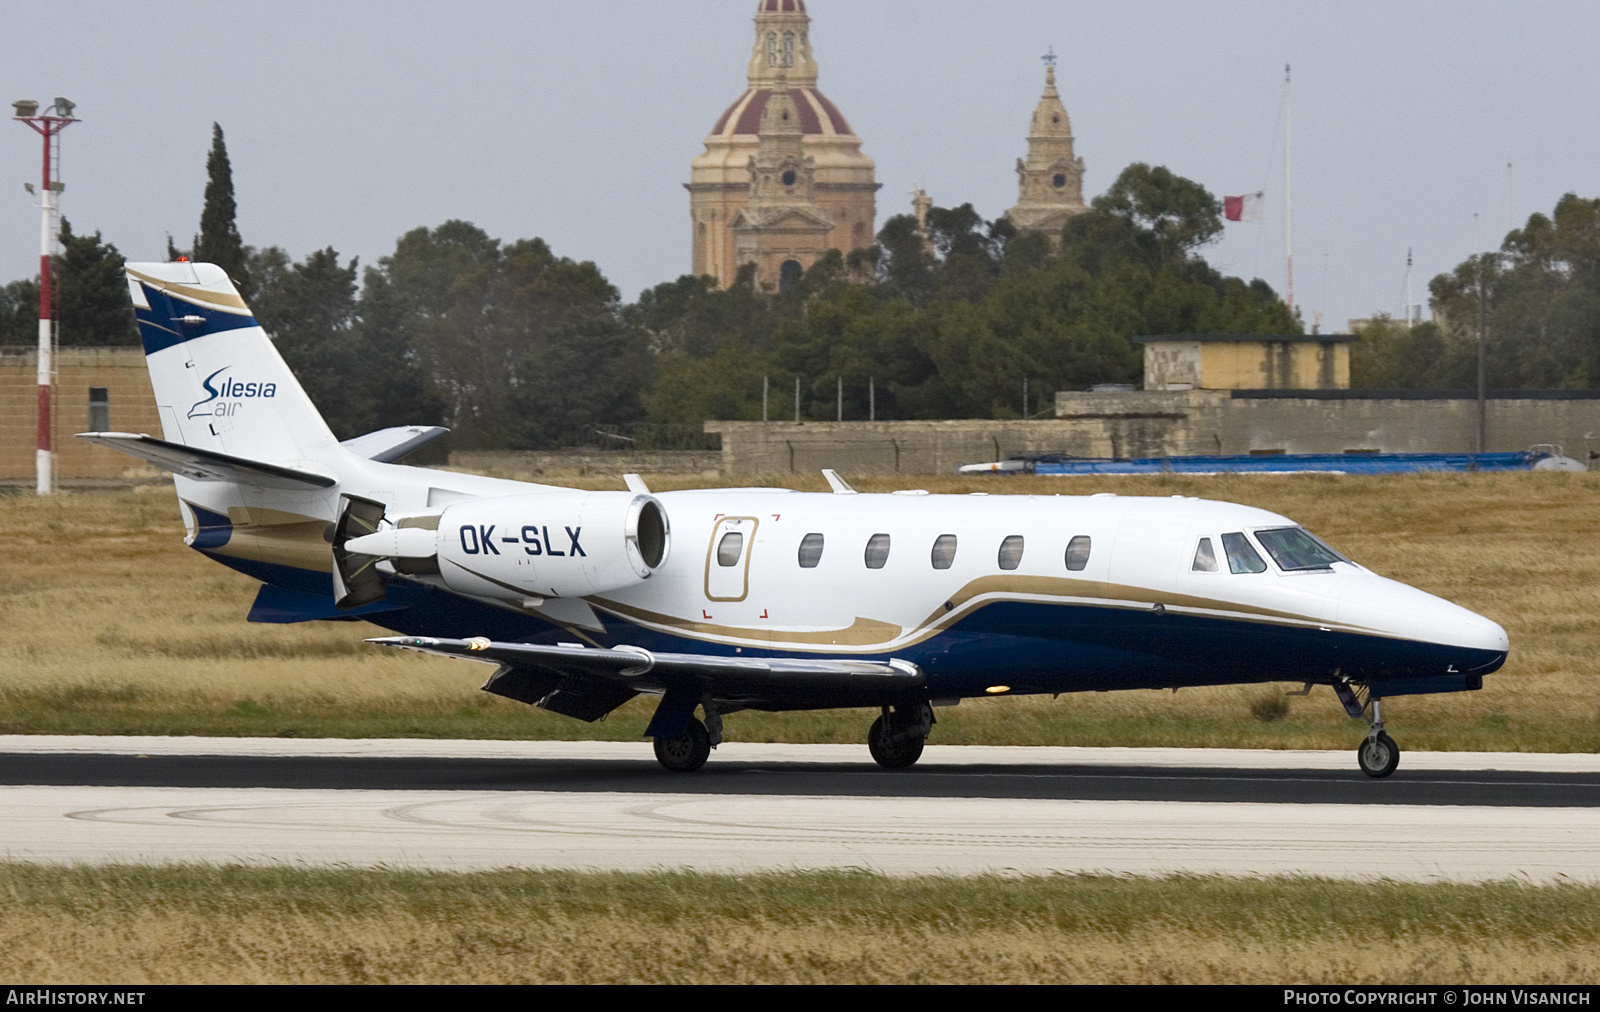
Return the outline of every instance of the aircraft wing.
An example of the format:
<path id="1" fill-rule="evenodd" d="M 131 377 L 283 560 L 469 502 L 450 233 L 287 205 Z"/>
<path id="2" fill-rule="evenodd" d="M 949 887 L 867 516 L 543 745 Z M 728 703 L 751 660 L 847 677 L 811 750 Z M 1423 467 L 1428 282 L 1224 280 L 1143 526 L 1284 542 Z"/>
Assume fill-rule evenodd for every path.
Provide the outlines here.
<path id="1" fill-rule="evenodd" d="M 713 691 L 824 690 L 838 688 L 918 688 L 926 678 L 916 664 L 896 659 L 881 661 L 816 658 L 769 658 L 714 656 L 650 651 L 639 647 L 594 648 L 572 645 L 555 646 L 493 641 L 486 638 L 456 639 L 405 636 L 374 638 L 368 642 L 454 657 L 482 660 L 562 675 L 596 678 L 637 687 L 659 687 L 678 678 L 692 677 L 710 682 Z"/>
<path id="2" fill-rule="evenodd" d="M 79 438 L 143 460 L 159 468 L 196 480 L 227 481 L 263 488 L 294 490 L 331 487 L 337 483 L 334 477 L 170 442 L 144 434 L 100 432 L 77 434 Z"/>

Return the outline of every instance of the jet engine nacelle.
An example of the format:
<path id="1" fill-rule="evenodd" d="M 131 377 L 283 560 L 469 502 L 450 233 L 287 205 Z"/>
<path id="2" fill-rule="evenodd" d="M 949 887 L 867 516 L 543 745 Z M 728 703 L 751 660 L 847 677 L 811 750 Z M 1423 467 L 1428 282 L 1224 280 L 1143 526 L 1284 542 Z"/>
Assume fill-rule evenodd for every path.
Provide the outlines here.
<path id="1" fill-rule="evenodd" d="M 448 505 L 437 517 L 437 529 L 419 529 L 414 518 L 399 518 L 399 526 L 350 540 L 344 547 L 350 552 L 393 560 L 402 573 L 420 570 L 412 561 L 436 557 L 439 576 L 449 589 L 466 594 L 514 600 L 531 598 L 576 597 L 615 591 L 642 582 L 666 562 L 671 535 L 664 507 L 651 495 L 628 492 L 562 491 L 480 499 Z"/>
<path id="2" fill-rule="evenodd" d="M 476 595 L 505 598 L 538 597 L 576 597 L 619 590 L 649 578 L 666 560 L 671 536 L 665 510 L 653 496 L 628 492 L 580 492 L 574 491 L 499 497 L 453 504 L 440 514 L 437 541 L 441 578 L 450 589 Z"/>

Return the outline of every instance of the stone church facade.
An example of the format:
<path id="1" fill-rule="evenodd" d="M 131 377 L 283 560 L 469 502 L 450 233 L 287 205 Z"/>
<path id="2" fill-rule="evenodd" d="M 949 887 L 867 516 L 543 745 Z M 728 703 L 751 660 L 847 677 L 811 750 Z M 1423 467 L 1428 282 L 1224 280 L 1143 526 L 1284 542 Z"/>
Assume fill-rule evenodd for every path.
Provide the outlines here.
<path id="1" fill-rule="evenodd" d="M 876 183 L 874 160 L 861 151 L 861 141 L 837 107 L 817 89 L 817 66 L 809 37 L 809 17 L 803 0 L 759 0 L 746 89 L 720 116 L 704 142 L 706 150 L 693 160 L 688 185 L 693 225 L 692 273 L 715 277 L 724 288 L 733 282 L 742 263 L 755 262 L 759 288 L 776 290 L 787 262 L 790 273 L 807 268 L 832 248 L 847 252 L 874 243 Z"/>
<path id="2" fill-rule="evenodd" d="M 817 89 L 818 69 L 809 36 L 810 19 L 803 0 L 758 0 L 746 90 L 723 112 L 704 141 L 705 151 L 693 159 L 688 184 L 692 225 L 692 272 L 731 286 L 744 264 L 754 264 L 757 289 L 774 292 L 832 250 L 846 252 L 871 246 L 875 240 L 876 165 L 838 108 Z M 1054 56 L 1048 56 L 1045 88 L 1031 120 L 1025 158 L 1018 158 L 1019 202 L 1004 214 L 1021 230 L 1045 233 L 1058 245 L 1065 220 L 1087 209 L 1083 200 L 1084 161 L 1075 155 L 1070 122 L 1055 85 Z"/>

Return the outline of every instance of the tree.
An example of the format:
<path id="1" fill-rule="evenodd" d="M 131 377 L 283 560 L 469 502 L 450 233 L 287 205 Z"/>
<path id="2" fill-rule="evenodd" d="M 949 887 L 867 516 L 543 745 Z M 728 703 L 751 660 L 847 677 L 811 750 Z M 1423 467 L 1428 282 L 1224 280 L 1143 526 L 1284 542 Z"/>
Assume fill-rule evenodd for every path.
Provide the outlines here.
<path id="1" fill-rule="evenodd" d="M 56 312 L 61 344 L 87 346 L 138 344 L 139 338 L 124 273 L 124 258 L 114 245 L 103 242 L 100 232 L 82 236 L 75 235 L 68 220 L 63 217 L 59 236 L 62 252 L 54 259 L 54 277 L 58 280 L 55 294 Z"/>
<path id="2" fill-rule="evenodd" d="M 230 163 L 221 126 L 214 122 L 212 146 L 207 159 L 208 180 L 204 194 L 204 205 L 200 221 L 200 232 L 194 239 L 193 256 L 196 261 L 216 264 L 226 272 L 247 301 L 253 293 L 249 278 L 246 251 L 236 224 L 236 205 Z"/>
<path id="3" fill-rule="evenodd" d="M 1201 185 L 1174 174 L 1163 166 L 1151 167 L 1144 163 L 1134 163 L 1123 170 L 1107 192 L 1093 200 L 1090 211 L 1070 218 L 1064 230 L 1065 248 L 1081 259 L 1099 260 L 1117 256 L 1141 259 L 1153 267 L 1185 261 L 1194 256 L 1199 248 L 1213 240 L 1222 231 L 1221 204 Z"/>
<path id="4" fill-rule="evenodd" d="M 594 264 L 556 256 L 542 239 L 523 240 L 504 246 L 469 223 L 451 220 L 435 229 L 416 229 L 401 238 L 394 253 L 368 272 L 360 309 L 368 341 L 407 350 L 445 399 L 445 414 L 456 431 L 456 445 L 513 448 L 558 447 L 576 433 L 603 423 L 633 422 L 643 415 L 638 401 L 648 383 L 651 364 L 643 332 L 623 321 L 618 294 Z"/>
<path id="5" fill-rule="evenodd" d="M 910 215 L 891 217 L 869 251 L 820 260 L 782 294 L 760 294 L 742 279 L 722 292 L 705 280 L 686 277 L 648 291 L 627 312 L 648 334 L 661 373 L 645 401 L 654 421 L 689 423 L 712 418 L 759 418 L 762 376 L 783 382 L 802 377 L 803 418 L 834 418 L 841 379 L 846 417 L 866 417 L 871 388 L 879 418 L 1017 417 L 1022 411 L 1024 383 L 1030 391 L 1029 412 L 1046 403 L 1052 390 L 1138 380 L 1143 357 L 1131 337 L 1159 333 L 1299 333 L 1302 326 L 1267 283 L 1222 276 L 1197 253 L 1221 228 L 1220 204 L 1204 188 L 1161 167 L 1131 165 L 1092 210 L 1071 220 L 1059 256 L 1043 234 L 1018 231 L 1007 219 L 986 223 L 970 204 L 928 210 L 925 236 Z M 875 284 L 850 283 L 870 266 Z"/>
<path id="6" fill-rule="evenodd" d="M 37 279 L 19 279 L 0 287 L 0 346 L 36 346 L 38 341 L 39 291 Z"/>
<path id="7" fill-rule="evenodd" d="M 1490 387 L 1576 388 L 1600 386 L 1600 199 L 1585 199 L 1569 192 L 1558 201 L 1551 215 L 1533 213 L 1523 228 L 1509 232 L 1499 252 L 1472 257 L 1430 282 L 1435 320 L 1440 332 L 1442 364 L 1471 360 L 1468 376 L 1475 383 L 1477 337 L 1481 310 L 1486 332 L 1486 377 Z M 1433 373 L 1434 385 L 1459 385 L 1461 367 L 1455 365 L 1450 376 Z"/>

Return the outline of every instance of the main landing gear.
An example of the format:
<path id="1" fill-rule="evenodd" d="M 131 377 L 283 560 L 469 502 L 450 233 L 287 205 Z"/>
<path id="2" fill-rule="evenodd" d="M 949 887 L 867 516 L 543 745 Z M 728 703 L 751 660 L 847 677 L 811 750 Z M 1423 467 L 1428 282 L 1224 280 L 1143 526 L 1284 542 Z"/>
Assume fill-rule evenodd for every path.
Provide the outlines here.
<path id="1" fill-rule="evenodd" d="M 671 772 L 686 773 L 697 771 L 706 763 L 713 748 L 722 743 L 722 720 L 721 713 L 708 693 L 700 702 L 706 717 L 704 722 L 690 715 L 683 733 L 673 738 L 654 737 L 653 745 L 656 758 L 663 767 Z"/>
<path id="2" fill-rule="evenodd" d="M 1384 778 L 1393 773 L 1399 764 L 1400 751 L 1394 740 L 1386 733 L 1381 712 L 1381 699 L 1369 697 L 1364 704 L 1349 681 L 1334 681 L 1333 687 L 1348 714 L 1354 719 L 1363 719 L 1370 707 L 1370 729 L 1367 737 L 1357 749 L 1358 764 L 1365 774 L 1373 778 Z"/>
<path id="3" fill-rule="evenodd" d="M 908 706 L 883 706 L 881 715 L 872 723 L 868 733 L 868 746 L 873 759 L 885 768 L 895 770 L 908 768 L 917 762 L 923 751 L 925 742 L 934 722 L 931 705 L 924 700 Z"/>
<path id="4" fill-rule="evenodd" d="M 659 763 L 669 771 L 682 773 L 693 772 L 702 767 L 709 758 L 712 746 L 708 732 L 703 722 L 692 716 L 684 733 L 672 739 L 654 738 L 653 743 L 655 755 Z"/>

